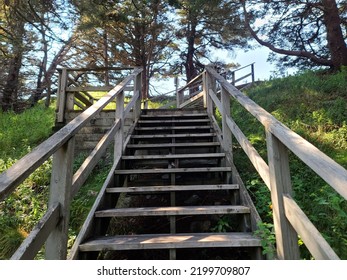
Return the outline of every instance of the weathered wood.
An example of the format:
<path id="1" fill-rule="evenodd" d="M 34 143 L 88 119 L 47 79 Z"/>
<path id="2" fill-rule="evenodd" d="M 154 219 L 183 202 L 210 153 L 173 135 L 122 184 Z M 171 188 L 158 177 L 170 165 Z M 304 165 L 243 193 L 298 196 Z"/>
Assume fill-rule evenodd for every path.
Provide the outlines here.
<path id="1" fill-rule="evenodd" d="M 183 118 L 187 118 L 204 117 L 208 117 L 208 114 L 206 113 L 185 113 L 184 111 L 179 114 L 165 114 L 145 115 L 141 115 L 141 119 L 148 119 L 155 118 L 153 119 L 164 118 L 177 118 L 175 117 Z"/>
<path id="2" fill-rule="evenodd" d="M 193 191 L 216 190 L 238 190 L 239 186 L 236 184 L 217 184 L 215 185 L 176 185 L 154 186 L 132 187 L 121 187 L 107 188 L 106 191 L 108 193 L 134 193 L 155 192 L 159 192 L 182 191 Z"/>
<path id="3" fill-rule="evenodd" d="M 73 87 L 67 87 L 66 91 L 69 92 L 101 92 L 105 91 L 105 92 L 109 91 L 113 89 L 113 86 L 77 86 Z"/>
<path id="4" fill-rule="evenodd" d="M 305 214 L 296 203 L 289 195 L 284 195 L 283 197 L 285 212 L 287 218 L 298 234 L 304 242 L 305 245 L 309 250 L 313 257 L 317 260 L 339 260 L 339 258 L 327 242 L 320 233 L 315 227 Z"/>
<path id="5" fill-rule="evenodd" d="M 230 117 L 226 119 L 227 124 L 238 142 L 248 157 L 260 176 L 265 183 L 269 190 L 270 190 L 270 183 L 269 168 L 267 164 L 263 158 L 262 158 L 243 133 L 234 121 L 234 120 L 230 118 Z"/>
<path id="6" fill-rule="evenodd" d="M 124 115 L 124 117 L 128 115 L 133 108 L 134 110 L 136 103 L 137 105 L 137 102 L 140 97 L 140 93 L 138 91 L 134 93 L 134 95 L 131 100 L 124 109 L 123 117 Z"/>
<path id="7" fill-rule="evenodd" d="M 211 99 L 214 103 L 218 109 L 221 113 L 222 116 L 223 114 L 223 107 L 222 103 L 218 98 L 214 91 L 211 88 L 209 91 L 209 95 Z"/>
<path id="8" fill-rule="evenodd" d="M 97 72 L 102 71 L 108 71 L 112 70 L 116 71 L 125 70 L 134 70 L 138 69 L 137 67 L 129 66 L 125 66 L 121 67 L 88 67 L 72 68 L 68 68 L 68 71 L 71 72 L 75 71 L 78 72 L 84 72 L 93 71 Z M 61 69 L 58 69 L 58 71 L 61 71 Z"/>
<path id="9" fill-rule="evenodd" d="M 157 249 L 184 248 L 209 248 L 232 247 L 256 247 L 261 246 L 261 239 L 254 237 L 252 233 L 235 233 L 231 232 L 229 233 L 203 233 L 181 234 L 163 234 L 159 235 L 149 234 L 140 235 L 118 236 L 114 236 L 104 237 L 89 241 L 79 246 L 81 251 L 121 250 Z"/>
<path id="10" fill-rule="evenodd" d="M 169 130 L 194 130 L 201 129 L 199 130 L 207 129 L 211 129 L 211 126 L 204 125 L 206 126 L 170 126 L 152 127 L 137 127 L 136 130 L 139 131 L 152 131 Z"/>
<path id="11" fill-rule="evenodd" d="M 117 96 L 116 104 L 117 104 L 116 110 L 116 114 L 115 118 L 116 122 L 120 122 L 120 126 L 115 135 L 114 150 L 114 162 L 118 161 L 121 157 L 123 153 L 124 133 L 124 91 L 121 91 Z"/>
<path id="12" fill-rule="evenodd" d="M 178 154 L 158 155 L 148 155 L 128 156 L 123 156 L 122 159 L 125 160 L 153 160 L 172 159 L 188 159 L 207 158 L 220 158 L 225 156 L 225 153 L 205 153 L 203 154 Z"/>
<path id="13" fill-rule="evenodd" d="M 207 123 L 211 121 L 207 118 L 205 119 L 189 119 L 169 120 L 139 120 L 139 123 L 144 124 L 154 124 L 171 123 Z"/>
<path id="14" fill-rule="evenodd" d="M 191 103 L 195 101 L 200 98 L 203 98 L 204 92 L 201 92 L 197 94 L 185 101 L 179 105 L 179 108 L 183 108 L 187 106 Z"/>
<path id="15" fill-rule="evenodd" d="M 227 91 L 249 112 L 255 117 L 274 135 L 283 143 L 308 166 L 330 185 L 343 197 L 347 200 L 347 190 L 346 186 L 347 178 L 347 170 L 326 155 L 310 143 L 291 130 L 262 108 L 253 101 L 227 82 L 224 78 L 217 73 L 214 69 L 207 67 L 207 71 L 218 80 Z"/>
<path id="16" fill-rule="evenodd" d="M 87 98 L 82 94 L 79 92 L 75 92 L 74 95 L 74 97 L 84 104 L 88 107 L 93 105 L 93 103 Z"/>
<path id="17" fill-rule="evenodd" d="M 59 221 L 60 215 L 60 205 L 57 203 L 50 207 L 44 215 L 33 229 L 28 236 L 12 256 L 10 260 L 29 260 L 34 259 L 39 250 L 41 249 L 50 233 L 57 225 Z"/>
<path id="18" fill-rule="evenodd" d="M 58 110 L 56 120 L 61 123 L 64 122 L 64 118 L 66 101 L 66 96 L 67 76 L 67 69 L 65 68 L 63 68 L 61 72 L 59 74 L 58 96 L 58 100 L 57 104 Z"/>
<path id="19" fill-rule="evenodd" d="M 119 217 L 142 216 L 163 216 L 186 215 L 211 215 L 234 214 L 249 214 L 250 212 L 249 207 L 241 206 L 220 205 L 216 206 L 184 206 L 162 207 L 151 207 L 129 208 L 119 208 L 96 211 L 94 216 L 98 218 L 107 217 Z"/>
<path id="20" fill-rule="evenodd" d="M 46 259 L 55 260 L 59 260 L 66 259 L 67 253 L 68 230 L 69 226 L 71 193 L 73 170 L 73 160 L 75 140 L 73 137 L 66 143 L 54 154 L 53 158 L 51 179 L 49 197 L 49 208 L 54 206 L 58 203 L 60 206 L 60 225 L 54 228 L 47 239 L 45 249 L 45 255 Z"/>
<path id="21" fill-rule="evenodd" d="M 300 258 L 299 251 L 297 234 L 286 218 L 283 203 L 283 194 L 292 194 L 292 189 L 290 176 L 289 161 L 287 149 L 272 133 L 267 131 L 266 135 L 269 167 L 270 176 L 271 198 L 273 210 L 273 216 L 276 239 L 277 255 L 279 259 L 291 260 Z"/>
<path id="22" fill-rule="evenodd" d="M 188 133 L 186 134 L 160 134 L 142 135 L 133 135 L 132 138 L 135 139 L 140 139 L 157 138 L 182 138 L 199 137 L 199 138 L 206 137 L 212 137 L 216 135 L 215 133 Z"/>
<path id="23" fill-rule="evenodd" d="M 174 147 L 179 148 L 190 147 L 188 148 L 207 147 L 216 147 L 220 146 L 220 143 L 218 142 L 200 142 L 192 143 L 188 142 L 186 143 L 168 143 L 148 144 L 131 144 L 127 145 L 127 148 L 132 149 L 143 149 L 158 148 L 156 149 L 165 148 L 172 148 Z"/>
<path id="24" fill-rule="evenodd" d="M 227 118 L 230 118 L 231 104 L 231 97 L 226 90 L 222 87 L 221 93 L 222 111 L 221 109 L 222 115 L 222 127 L 223 143 L 223 147 L 225 151 L 229 151 L 232 160 L 233 157 L 232 144 L 232 134 L 230 129 L 227 124 Z"/>
<path id="25" fill-rule="evenodd" d="M 84 183 L 105 152 L 107 148 L 110 144 L 113 139 L 116 132 L 120 127 L 120 121 L 118 121 L 101 139 L 93 150 L 88 156 L 76 172 L 73 177 L 72 188 L 72 197 L 74 197 L 77 193 L 80 188 Z"/>
<path id="26" fill-rule="evenodd" d="M 132 80 L 133 76 L 142 71 L 138 69 L 135 73 L 129 76 L 95 104 L 80 114 L 71 122 L 66 125 L 45 141 L 39 145 L 31 152 L 19 160 L 17 162 L 4 172 L 0 174 L 0 200 L 4 199 L 22 182 L 46 160 L 75 134 L 92 118 L 97 114 L 112 100 L 118 95 L 127 84 L 128 82 Z"/>
<path id="27" fill-rule="evenodd" d="M 121 174 L 125 175 L 130 174 L 155 174 L 153 173 L 160 174 L 181 173 L 205 172 L 226 172 L 231 171 L 231 168 L 227 167 L 202 167 L 200 168 L 181 168 L 161 169 L 156 169 L 158 168 L 150 169 L 129 169 L 117 170 L 116 169 L 115 174 L 121 175 Z"/>
<path id="28" fill-rule="evenodd" d="M 83 224 L 69 253 L 68 259 L 76 259 L 78 258 L 79 250 L 79 245 L 84 241 L 91 236 L 94 224 L 94 216 L 105 196 L 105 190 L 112 184 L 114 176 L 114 172 L 119 163 L 120 162 L 115 162 L 111 168 L 110 171 L 99 192 L 90 211 L 89 211 L 88 215 Z"/>

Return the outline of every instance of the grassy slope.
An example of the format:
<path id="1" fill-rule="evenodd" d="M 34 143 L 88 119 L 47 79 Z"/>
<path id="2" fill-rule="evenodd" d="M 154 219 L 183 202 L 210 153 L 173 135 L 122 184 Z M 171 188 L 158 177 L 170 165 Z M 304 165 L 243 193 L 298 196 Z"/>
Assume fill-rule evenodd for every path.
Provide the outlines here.
<path id="1" fill-rule="evenodd" d="M 275 116 L 275 117 L 295 131 L 343 166 L 347 168 L 347 71 L 332 75 L 308 72 L 301 75 L 271 80 L 247 91 L 248 96 Z M 290 164 L 295 197 L 302 208 L 327 239 L 341 258 L 347 259 L 347 203 L 313 172 L 309 169 L 298 159 L 294 155 L 290 155 L 291 160 Z M 240 148 L 236 145 L 235 161 L 242 174 L 251 193 L 254 197 L 259 211 L 264 221 L 271 224 L 271 206 L 269 193 L 259 177 L 253 174 L 254 169 L 250 165 Z M 264 130 L 253 117 L 237 104 L 233 104 L 233 116 L 239 125 L 263 157 L 266 159 L 266 147 Z M 310 257 L 303 248 L 302 256 L 306 259 Z"/>

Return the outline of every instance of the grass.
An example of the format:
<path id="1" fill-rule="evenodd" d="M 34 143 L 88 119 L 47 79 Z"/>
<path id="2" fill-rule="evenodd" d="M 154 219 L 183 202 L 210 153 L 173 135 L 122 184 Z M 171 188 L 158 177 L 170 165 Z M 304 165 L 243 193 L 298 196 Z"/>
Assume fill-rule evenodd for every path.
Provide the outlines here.
<path id="1" fill-rule="evenodd" d="M 268 81 L 247 91 L 248 96 L 286 125 L 313 144 L 345 168 L 347 167 L 347 70 L 334 74 L 327 74 L 320 72 L 308 72 L 293 76 Z M 347 202 L 294 155 L 290 153 L 290 165 L 295 198 L 300 206 L 342 259 L 347 259 Z M 257 208 L 264 222 L 268 224 L 272 222 L 272 215 L 269 191 L 247 159 L 239 145 L 234 144 L 234 160 L 248 188 L 256 203 Z M 232 108 L 233 117 L 263 158 L 267 160 L 265 136 L 264 130 L 257 120 L 253 117 L 243 108 L 234 102 Z M 303 245 L 302 247 L 302 258 L 312 258 Z"/>

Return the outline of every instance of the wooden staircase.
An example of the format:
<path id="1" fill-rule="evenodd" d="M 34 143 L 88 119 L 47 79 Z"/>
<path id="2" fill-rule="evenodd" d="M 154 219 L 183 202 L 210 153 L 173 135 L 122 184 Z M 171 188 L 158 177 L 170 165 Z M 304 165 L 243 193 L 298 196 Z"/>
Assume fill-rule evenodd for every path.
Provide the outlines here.
<path id="1" fill-rule="evenodd" d="M 262 259 L 260 239 L 254 236 L 250 226 L 252 212 L 248 206 L 241 204 L 239 185 L 232 183 L 232 170 L 206 112 L 202 110 L 144 110 L 127 145 L 120 162 L 109 176 L 70 253 L 71 259 L 249 259 Z"/>

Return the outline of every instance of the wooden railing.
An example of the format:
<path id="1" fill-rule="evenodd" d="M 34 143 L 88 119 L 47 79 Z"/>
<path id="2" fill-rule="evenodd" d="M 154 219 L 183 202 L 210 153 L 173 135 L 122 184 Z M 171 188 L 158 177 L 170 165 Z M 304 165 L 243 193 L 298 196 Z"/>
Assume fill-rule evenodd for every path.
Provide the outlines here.
<path id="1" fill-rule="evenodd" d="M 231 71 L 231 83 L 233 86 L 237 86 L 237 83 L 241 82 L 239 81 L 244 81 L 246 78 L 251 77 L 251 83 L 254 83 L 255 81 L 255 77 L 254 64 L 256 63 L 253 63 L 246 65 Z M 238 72 L 243 76 L 237 77 L 236 73 Z"/>
<path id="2" fill-rule="evenodd" d="M 5 199 L 31 174 L 51 156 L 53 157 L 48 209 L 45 214 L 13 255 L 11 259 L 33 259 L 45 243 L 45 259 L 65 259 L 67 254 L 68 225 L 71 201 L 78 190 L 83 184 L 109 145 L 114 141 L 114 163 L 118 162 L 122 155 L 125 139 L 123 131 L 124 119 L 131 114 L 135 126 L 141 110 L 141 69 L 134 69 L 133 72 L 98 101 L 87 108 L 78 116 L 29 153 L 0 175 L 0 201 Z M 115 123 L 100 141 L 75 174 L 73 174 L 74 146 L 76 133 L 113 100 L 116 99 Z M 67 75 L 68 69 L 62 69 L 59 90 L 60 95 L 67 92 Z M 131 82 L 133 87 L 133 95 L 131 101 L 124 108 L 124 91 Z M 64 97 L 58 100 L 64 109 L 70 101 Z"/>
<path id="3" fill-rule="evenodd" d="M 347 171 L 342 167 L 314 146 L 287 127 L 237 89 L 211 67 L 206 67 L 203 77 L 204 104 L 215 125 L 219 127 L 214 115 L 216 107 L 222 115 L 222 122 L 220 130 L 220 135 L 223 147 L 232 160 L 232 134 L 236 138 L 259 174 L 271 192 L 271 196 L 273 211 L 273 217 L 276 239 L 277 253 L 278 259 L 299 259 L 298 234 L 315 259 L 339 259 L 339 258 L 292 197 L 292 189 L 289 162 L 288 151 L 292 152 L 323 179 L 344 198 L 347 199 Z M 262 158 L 232 118 L 230 112 L 232 98 L 239 103 L 263 125 L 266 133 L 268 164 Z"/>

